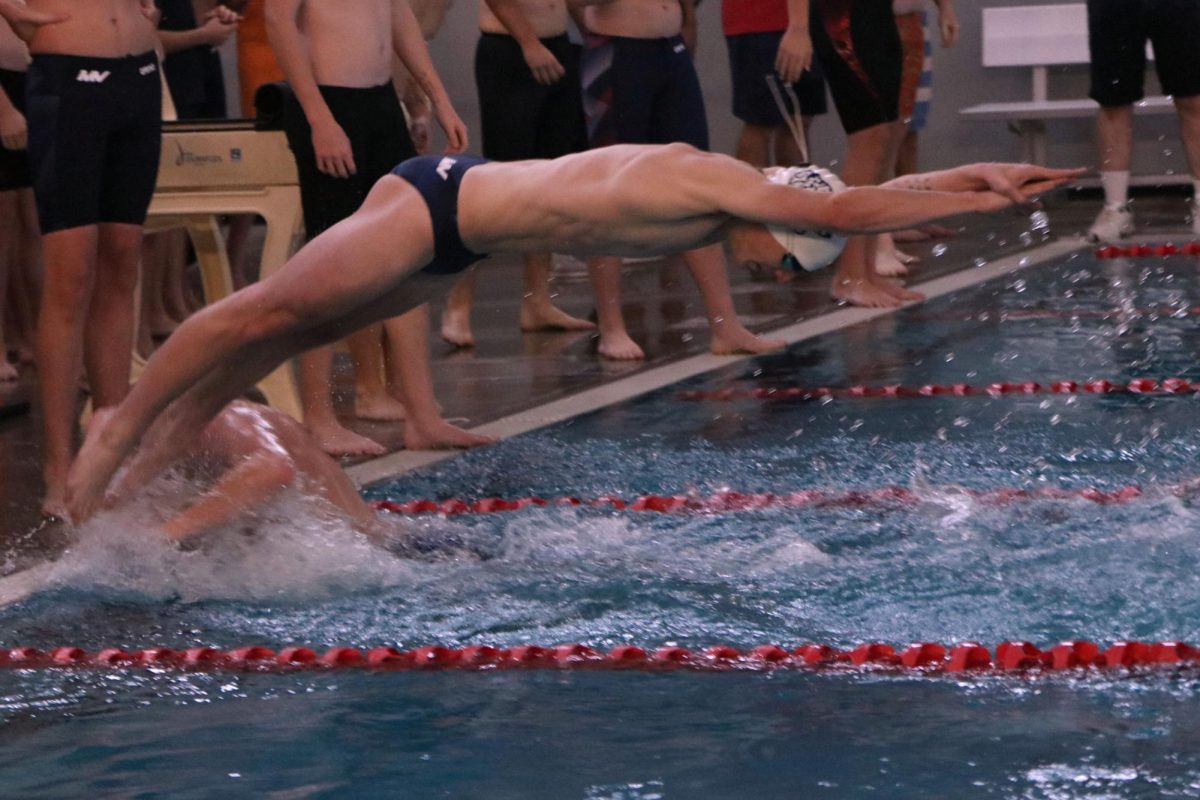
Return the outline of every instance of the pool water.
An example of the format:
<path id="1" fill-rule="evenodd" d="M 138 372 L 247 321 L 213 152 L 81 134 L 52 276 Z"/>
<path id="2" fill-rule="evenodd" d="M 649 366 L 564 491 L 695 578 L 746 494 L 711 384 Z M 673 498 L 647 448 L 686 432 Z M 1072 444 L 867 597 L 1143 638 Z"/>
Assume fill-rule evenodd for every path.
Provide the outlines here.
<path id="1" fill-rule="evenodd" d="M 136 515 L 100 518 L 52 573 L 49 588 L 2 613 L 7 645 L 148 646 L 514 644 L 735 645 L 1028 639 L 1046 645 L 1063 638 L 1200 640 L 1200 516 L 1187 482 L 1200 476 L 1196 395 L 1083 394 L 980 397 L 687 400 L 681 392 L 725 387 L 903 385 L 1180 377 L 1198 382 L 1200 279 L 1190 258 L 1097 261 L 1081 253 L 557 425 L 370 489 L 375 499 L 577 496 L 909 488 L 918 502 L 711 514 L 664 514 L 563 507 L 405 521 L 426 535 L 452 538 L 489 557 L 413 562 L 383 556 L 348 533 L 309 523 L 302 501 L 288 498 L 267 514 L 253 537 L 231 530 L 199 552 L 182 553 L 156 543 Z M 0 760 L 6 794 L 206 797 L 221 791 L 276 797 L 674 798 L 763 796 L 1097 798 L 1193 797 L 1200 793 L 1200 673 L 943 677 L 813 673 L 661 674 L 584 672 L 211 674 L 120 672 L 0 672 L 5 741 Z M 1135 502 L 1103 506 L 1078 497 L 995 504 L 965 491 L 1044 487 L 1118 489 L 1134 483 L 1145 491 Z"/>

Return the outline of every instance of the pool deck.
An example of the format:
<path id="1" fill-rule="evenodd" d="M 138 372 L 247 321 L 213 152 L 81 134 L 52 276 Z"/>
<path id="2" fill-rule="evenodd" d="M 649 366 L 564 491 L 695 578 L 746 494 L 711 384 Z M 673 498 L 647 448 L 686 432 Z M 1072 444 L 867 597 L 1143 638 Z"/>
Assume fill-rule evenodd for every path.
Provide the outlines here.
<path id="1" fill-rule="evenodd" d="M 431 336 L 436 390 L 447 417 L 462 425 L 500 436 L 510 435 L 730 362 L 730 357 L 708 356 L 706 326 L 700 299 L 680 260 L 627 265 L 623 279 L 624 309 L 630 332 L 648 354 L 643 362 L 609 362 L 597 358 L 595 336 L 588 333 L 522 333 L 516 325 L 522 267 L 515 257 L 496 258 L 479 272 L 473 323 L 478 346 L 458 350 Z M 0 389 L 0 530 L 6 555 L 4 573 L 63 547 L 63 531 L 36 530 L 41 492 L 39 426 L 33 371 L 27 369 L 18 385 Z M 792 341 L 884 313 L 843 308 L 828 297 L 829 273 L 806 275 L 788 284 L 752 280 L 742 269 L 730 272 L 737 307 L 744 323 L 756 332 L 770 332 Z M 909 284 L 939 293 L 989 277 L 990 267 L 979 269 L 973 260 L 983 258 L 999 272 L 1018 261 L 1007 257 L 1047 244 L 1042 239 L 1029 243 L 1020 236 L 1029 226 L 1028 217 L 1012 214 L 961 221 L 956 238 L 903 246 L 922 258 Z M 348 426 L 387 445 L 389 456 L 347 465 L 356 480 L 367 484 L 447 456 L 401 451 L 403 423 L 377 423 L 345 418 Z M 1183 225 L 1188 201 L 1178 193 L 1138 198 L 1137 211 L 1141 233 L 1154 239 L 1191 240 Z M 1062 198 L 1051 206 L 1053 253 L 1086 245 L 1076 236 L 1087 227 L 1099 206 L 1095 198 Z M 567 261 L 556 266 L 554 284 L 560 306 L 584 317 L 592 307 L 584 265 Z M 353 400 L 348 367 L 338 369 L 335 397 L 339 411 L 349 413 Z M 934 256 L 934 245 L 945 245 L 941 255 Z"/>

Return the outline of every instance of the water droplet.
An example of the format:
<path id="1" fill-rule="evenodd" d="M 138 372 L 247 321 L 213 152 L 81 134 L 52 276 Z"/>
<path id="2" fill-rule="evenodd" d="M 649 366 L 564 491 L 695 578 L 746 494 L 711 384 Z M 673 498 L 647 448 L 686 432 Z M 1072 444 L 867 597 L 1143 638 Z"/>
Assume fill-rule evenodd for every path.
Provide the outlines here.
<path id="1" fill-rule="evenodd" d="M 931 251 L 934 257 L 941 257 L 947 252 L 948 248 L 945 244 L 941 243 L 934 245 Z"/>
<path id="2" fill-rule="evenodd" d="M 987 260 L 981 257 L 977 257 L 973 259 L 973 265 L 978 268 L 986 266 L 988 262 Z"/>

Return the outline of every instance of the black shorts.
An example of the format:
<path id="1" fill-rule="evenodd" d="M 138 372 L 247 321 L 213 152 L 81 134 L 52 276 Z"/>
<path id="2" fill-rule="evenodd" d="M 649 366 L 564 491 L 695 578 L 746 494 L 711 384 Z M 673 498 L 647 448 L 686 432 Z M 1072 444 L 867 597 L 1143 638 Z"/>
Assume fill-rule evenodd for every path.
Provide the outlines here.
<path id="1" fill-rule="evenodd" d="M 703 150 L 708 150 L 708 129 L 702 93 L 691 56 L 680 37 L 645 39 L 589 34 L 586 39 L 582 62 L 582 80 L 590 146 L 595 147 L 617 144 L 661 144 L 684 142 Z"/>
<path id="2" fill-rule="evenodd" d="M 733 92 L 733 114 L 742 121 L 755 126 L 778 127 L 785 124 L 767 82 L 772 80 L 782 87 L 774 65 L 783 32 L 758 32 L 725 37 L 729 54 Z M 802 116 L 813 116 L 826 113 L 827 109 L 825 80 L 819 62 L 814 58 L 811 66 L 792 87 L 797 97 Z"/>
<path id="3" fill-rule="evenodd" d="M 462 240 L 457 220 L 459 190 L 465 173 L 479 164 L 487 163 L 488 159 L 464 154 L 445 156 L 418 156 L 396 166 L 391 172 L 412 185 L 422 197 L 430 213 L 434 238 L 434 257 L 421 271 L 436 275 L 454 275 L 488 256 L 469 250 Z"/>
<path id="4" fill-rule="evenodd" d="M 31 176 L 27 150 L 9 150 L 0 145 L 0 191 L 9 191 L 31 187 Z M 25 73 L 0 68 L 0 87 L 18 111 L 25 113 Z"/>
<path id="5" fill-rule="evenodd" d="M 155 52 L 120 58 L 101 58 L 54 54 L 34 54 L 27 76 L 27 113 L 30 163 L 41 228 L 44 234 L 81 226 L 103 223 L 142 225 L 156 185 L 162 138 L 160 73 Z"/>
<path id="6" fill-rule="evenodd" d="M 299 101 L 288 91 L 284 106 L 284 128 L 297 164 L 307 237 L 311 239 L 352 214 L 358 209 L 377 180 L 392 171 L 395 165 L 416 155 L 403 112 L 391 82 L 376 87 L 360 88 L 320 86 L 320 91 L 333 116 L 349 139 L 357 173 L 345 179 L 323 173 L 317 167 L 310 126 Z"/>
<path id="7" fill-rule="evenodd" d="M 1091 68 L 1090 96 L 1103 106 L 1130 105 L 1144 97 L 1143 84 L 1146 58 L 1145 45 L 1148 39 L 1153 45 L 1156 69 L 1164 93 L 1176 97 L 1188 97 L 1200 94 L 1200 61 L 1195 54 L 1200 38 L 1200 3 L 1195 0 L 1087 0 Z"/>
<path id="8" fill-rule="evenodd" d="M 810 13 L 810 25 L 815 54 L 820 60 L 838 113 L 847 134 L 897 120 L 903 60 L 902 48 L 891 0 L 813 0 Z"/>
<path id="9" fill-rule="evenodd" d="M 482 33 L 477 46 L 475 61 L 475 74 L 479 97 L 482 133 L 482 152 L 489 159 L 507 161 L 541 158 L 554 158 L 588 149 L 580 85 L 579 64 L 579 48 L 565 35 L 541 40 L 567 71 L 563 78 L 549 86 L 536 82 L 515 39 L 505 34 Z"/>

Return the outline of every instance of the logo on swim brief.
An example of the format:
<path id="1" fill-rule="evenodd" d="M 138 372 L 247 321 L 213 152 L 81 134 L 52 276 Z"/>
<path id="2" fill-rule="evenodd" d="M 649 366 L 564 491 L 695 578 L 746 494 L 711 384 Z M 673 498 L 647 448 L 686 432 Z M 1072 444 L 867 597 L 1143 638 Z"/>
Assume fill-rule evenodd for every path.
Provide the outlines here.
<path id="1" fill-rule="evenodd" d="M 456 159 L 449 157 L 444 157 L 439 163 L 436 169 L 437 174 L 444 180 L 449 180 L 449 173 L 453 166 L 457 163 Z"/>
<path id="2" fill-rule="evenodd" d="M 157 72 L 157 65 L 154 63 L 149 63 L 139 68 L 139 75 L 144 76 Z"/>
<path id="3" fill-rule="evenodd" d="M 76 80 L 77 82 L 94 83 L 98 84 L 104 82 L 111 75 L 111 71 L 104 71 L 81 69 L 78 74 Z"/>

